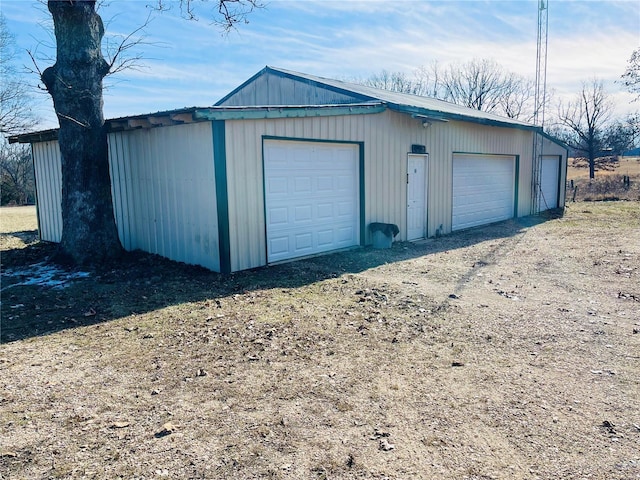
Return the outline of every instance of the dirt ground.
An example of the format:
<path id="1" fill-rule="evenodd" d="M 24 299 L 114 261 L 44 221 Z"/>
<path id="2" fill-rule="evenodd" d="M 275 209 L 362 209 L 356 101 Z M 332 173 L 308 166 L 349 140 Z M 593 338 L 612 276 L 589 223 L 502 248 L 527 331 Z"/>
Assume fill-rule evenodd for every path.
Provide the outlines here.
<path id="1" fill-rule="evenodd" d="M 30 214 L 0 209 L 2 262 L 2 310 L 0 360 L 0 476 L 9 479 L 415 479 L 640 479 L 640 204 L 636 202 L 571 203 L 563 217 L 520 219 L 417 243 L 396 243 L 390 250 L 361 249 L 225 276 L 140 253 L 129 254 L 120 262 L 98 271 L 62 271 L 45 262 L 53 247 L 35 241 L 35 219 L 11 226 Z"/>

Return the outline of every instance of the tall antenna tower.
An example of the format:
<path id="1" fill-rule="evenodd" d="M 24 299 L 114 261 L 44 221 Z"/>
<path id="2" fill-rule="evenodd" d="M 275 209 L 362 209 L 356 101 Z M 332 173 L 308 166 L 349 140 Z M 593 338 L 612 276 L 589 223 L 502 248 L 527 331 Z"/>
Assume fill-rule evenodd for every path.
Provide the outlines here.
<path id="1" fill-rule="evenodd" d="M 548 0 L 538 0 L 537 44 L 534 108 L 534 124 L 540 128 L 544 128 L 545 119 L 546 97 L 547 50 L 548 42 Z M 541 211 L 542 203 L 546 201 L 542 197 L 540 185 L 541 165 L 541 159 L 543 147 L 543 136 L 535 134 L 534 138 L 533 153 L 533 171 L 532 202 L 534 214 Z"/>

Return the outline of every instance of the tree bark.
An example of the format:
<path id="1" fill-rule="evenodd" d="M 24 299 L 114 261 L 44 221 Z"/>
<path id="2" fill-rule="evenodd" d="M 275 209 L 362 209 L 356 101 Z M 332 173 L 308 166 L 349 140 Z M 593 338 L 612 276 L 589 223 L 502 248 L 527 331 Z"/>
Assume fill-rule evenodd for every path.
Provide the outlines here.
<path id="1" fill-rule="evenodd" d="M 81 265 L 102 263 L 120 255 L 122 250 L 114 218 L 108 160 L 107 134 L 104 126 L 102 83 L 110 67 L 101 53 L 101 42 L 104 32 L 102 20 L 95 10 L 95 1 L 61 0 L 48 0 L 48 8 L 53 17 L 57 49 L 56 63 L 43 72 L 42 80 L 52 97 L 59 124 L 59 142 L 62 160 L 62 213 L 63 227 L 58 259 Z"/>

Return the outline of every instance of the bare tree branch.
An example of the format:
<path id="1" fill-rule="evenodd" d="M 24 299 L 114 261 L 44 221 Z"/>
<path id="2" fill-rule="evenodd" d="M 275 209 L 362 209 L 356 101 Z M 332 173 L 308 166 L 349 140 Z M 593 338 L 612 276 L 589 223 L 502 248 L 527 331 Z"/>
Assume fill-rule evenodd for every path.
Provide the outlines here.
<path id="1" fill-rule="evenodd" d="M 28 86 L 20 77 L 13 63 L 15 56 L 15 39 L 7 28 L 4 16 L 0 13 L 0 133 L 8 135 L 23 132 L 35 126 L 37 119 L 31 108 L 33 102 L 28 90 Z"/>
<path id="2" fill-rule="evenodd" d="M 636 100 L 640 99 L 640 47 L 632 52 L 631 56 L 624 74 L 621 76 L 623 83 L 627 88 L 629 92 L 637 94 L 635 101 Z"/>
<path id="3" fill-rule="evenodd" d="M 108 38 L 105 42 L 107 53 L 107 61 L 109 65 L 109 76 L 124 70 L 140 68 L 143 58 L 142 54 L 138 53 L 131 55 L 130 52 L 141 45 L 150 45 L 151 43 L 145 41 L 146 37 L 144 33 L 145 29 L 149 26 L 152 21 L 152 15 L 150 11 L 144 23 L 124 37 L 115 48 L 111 49 Z"/>

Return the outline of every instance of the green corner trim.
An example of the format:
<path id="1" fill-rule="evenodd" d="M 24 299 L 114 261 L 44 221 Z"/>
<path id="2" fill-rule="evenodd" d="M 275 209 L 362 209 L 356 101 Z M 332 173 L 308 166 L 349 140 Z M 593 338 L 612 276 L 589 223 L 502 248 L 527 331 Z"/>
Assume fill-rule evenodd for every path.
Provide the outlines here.
<path id="1" fill-rule="evenodd" d="M 226 159 L 225 124 L 225 120 L 217 120 L 212 122 L 212 129 L 214 160 L 215 181 L 218 224 L 218 235 L 220 266 L 220 272 L 224 274 L 231 273 L 230 231 L 227 178 Z"/>
<path id="2" fill-rule="evenodd" d="M 562 176 L 562 169 L 563 163 L 561 154 L 558 157 L 558 173 L 557 196 L 557 201 L 556 208 L 560 208 L 561 204 L 561 198 L 564 198 L 563 191 L 563 186 L 567 187 L 566 186 L 566 179 L 563 183 Z"/>
<path id="3" fill-rule="evenodd" d="M 364 142 L 359 142 L 359 179 L 360 213 L 360 246 L 365 246 L 366 242 L 366 228 L 365 215 L 366 211 L 365 204 L 366 193 L 365 178 L 365 149 Z"/>
<path id="4" fill-rule="evenodd" d="M 518 218 L 519 191 L 519 186 L 520 164 L 520 155 L 515 155 L 515 174 L 514 197 L 514 218 Z"/>
<path id="5" fill-rule="evenodd" d="M 31 163 L 32 170 L 33 174 L 34 184 L 34 190 L 36 209 L 37 226 L 38 234 L 38 239 L 42 241 L 41 214 L 40 210 L 40 206 L 37 176 L 35 173 L 35 163 L 36 161 L 34 152 L 33 143 L 30 143 Z"/>

